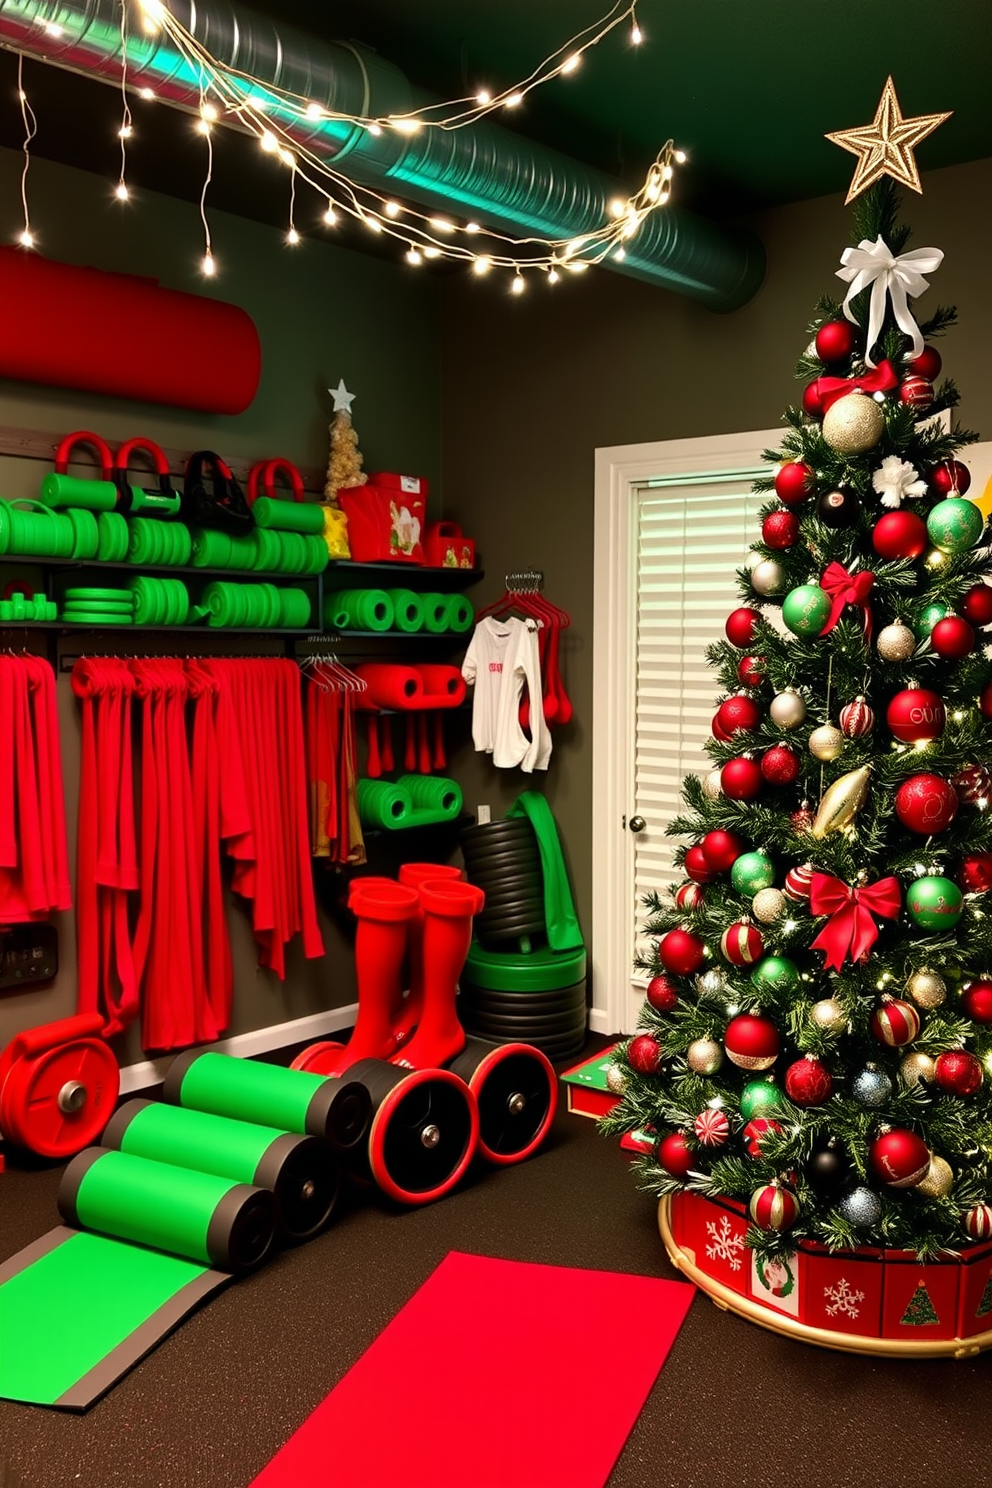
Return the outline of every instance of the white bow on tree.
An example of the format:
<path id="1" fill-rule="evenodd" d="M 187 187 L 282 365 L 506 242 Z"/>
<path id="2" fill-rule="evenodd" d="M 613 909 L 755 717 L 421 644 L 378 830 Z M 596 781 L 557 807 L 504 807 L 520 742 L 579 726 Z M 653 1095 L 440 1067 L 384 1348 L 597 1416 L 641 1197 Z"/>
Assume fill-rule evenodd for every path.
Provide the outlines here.
<path id="1" fill-rule="evenodd" d="M 864 238 L 857 247 L 848 247 L 842 255 L 842 268 L 835 273 L 850 284 L 843 306 L 844 316 L 853 323 L 856 319 L 851 309 L 851 301 L 863 290 L 871 287 L 865 361 L 873 369 L 876 365 L 870 354 L 881 332 L 885 314 L 886 294 L 890 297 L 897 326 L 912 340 L 912 357 L 918 357 L 924 348 L 923 336 L 909 309 L 908 297 L 919 297 L 930 285 L 923 275 L 935 271 L 943 261 L 943 251 L 935 248 L 923 248 L 896 257 L 879 234 L 874 243 Z"/>

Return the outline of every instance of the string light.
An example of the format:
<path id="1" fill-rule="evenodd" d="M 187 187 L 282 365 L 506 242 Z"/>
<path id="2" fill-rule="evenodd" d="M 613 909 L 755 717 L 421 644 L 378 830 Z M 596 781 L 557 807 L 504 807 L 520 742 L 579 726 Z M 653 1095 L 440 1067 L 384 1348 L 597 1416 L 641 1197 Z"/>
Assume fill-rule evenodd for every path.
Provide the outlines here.
<path id="1" fill-rule="evenodd" d="M 384 210 L 387 216 L 394 219 L 400 216 L 401 212 L 401 207 L 396 201 L 387 201 L 384 206 Z"/>
<path id="2" fill-rule="evenodd" d="M 561 73 L 566 75 L 574 71 L 579 66 L 581 59 L 581 53 L 573 53 L 562 65 L 560 69 Z"/>
<path id="3" fill-rule="evenodd" d="M 211 235 L 206 210 L 206 199 L 208 190 L 212 180 L 213 158 L 213 146 L 209 121 L 201 118 L 199 123 L 205 127 L 203 131 L 207 150 L 206 170 L 199 201 L 199 210 L 204 236 L 204 253 L 201 263 L 201 271 L 208 277 L 213 277 L 216 267 L 212 252 Z M 201 93 L 201 111 L 203 104 L 203 98 Z"/>
<path id="4" fill-rule="evenodd" d="M 333 203 L 329 200 L 326 208 L 323 214 L 323 222 L 329 226 L 334 226 L 337 222 L 337 215 Z"/>
<path id="5" fill-rule="evenodd" d="M 523 277 L 518 270 L 512 281 L 511 288 L 513 293 L 518 295 L 524 292 L 525 286 L 525 282 Z"/>
<path id="6" fill-rule="evenodd" d="M 288 246 L 297 246 L 301 240 L 295 224 L 296 173 L 294 169 L 290 174 L 290 187 L 288 221 L 286 239 Z"/>
<path id="7" fill-rule="evenodd" d="M 122 105 L 122 117 L 118 134 L 120 142 L 120 171 L 115 193 L 117 201 L 125 202 L 130 198 L 126 182 L 127 142 L 132 133 L 132 118 L 128 100 L 127 83 L 127 63 L 128 15 L 126 3 L 122 3 L 120 11 L 121 65 L 121 76 L 120 81 Z"/>
<path id="8" fill-rule="evenodd" d="M 419 249 L 415 248 L 410 248 L 405 255 L 408 262 L 414 265 L 419 265 L 423 263 L 423 256 Z"/>
<path id="9" fill-rule="evenodd" d="M 24 162 L 21 177 L 21 197 L 23 217 L 23 227 L 17 239 L 22 247 L 29 249 L 34 247 L 35 239 L 31 229 L 27 193 L 27 181 L 30 164 L 30 145 L 37 132 L 37 121 L 23 85 L 23 54 L 18 54 L 17 87 L 22 119 L 25 132 L 22 147 Z"/>

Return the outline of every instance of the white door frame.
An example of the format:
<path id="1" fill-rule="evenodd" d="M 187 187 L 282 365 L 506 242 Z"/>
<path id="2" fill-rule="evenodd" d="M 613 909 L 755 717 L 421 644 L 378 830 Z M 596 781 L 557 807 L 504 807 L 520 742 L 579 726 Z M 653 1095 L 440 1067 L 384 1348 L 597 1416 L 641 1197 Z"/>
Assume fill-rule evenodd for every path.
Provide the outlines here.
<path id="1" fill-rule="evenodd" d="M 779 446 L 784 431 L 780 429 L 601 448 L 595 454 L 593 686 L 593 783 L 592 822 L 593 882 L 593 1003 L 589 1019 L 592 1030 L 608 1034 L 622 1031 L 631 972 L 629 931 L 633 884 L 633 856 L 623 824 L 633 801 L 634 722 L 631 705 L 635 680 L 635 607 L 633 603 L 636 558 L 632 536 L 636 488 L 655 478 L 759 467 L 763 450 Z"/>

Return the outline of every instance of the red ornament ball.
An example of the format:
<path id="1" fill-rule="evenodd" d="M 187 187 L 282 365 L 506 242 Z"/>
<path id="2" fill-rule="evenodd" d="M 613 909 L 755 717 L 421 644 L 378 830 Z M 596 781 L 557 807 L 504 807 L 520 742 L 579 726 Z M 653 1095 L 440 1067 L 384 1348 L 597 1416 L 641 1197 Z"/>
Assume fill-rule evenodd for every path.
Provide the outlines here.
<path id="1" fill-rule="evenodd" d="M 976 1022 L 984 1025 L 992 1024 L 992 982 L 980 980 L 970 983 L 962 992 L 962 1007 L 966 1014 Z"/>
<path id="2" fill-rule="evenodd" d="M 992 681 L 983 690 L 979 697 L 979 707 L 984 717 L 992 718 Z"/>
<path id="3" fill-rule="evenodd" d="M 746 732 L 753 731 L 761 721 L 761 711 L 756 703 L 749 697 L 742 695 L 735 695 L 724 700 L 719 706 L 716 717 L 721 729 L 729 736 L 739 731 Z"/>
<path id="4" fill-rule="evenodd" d="M 766 674 L 763 669 L 766 658 L 749 655 L 740 659 L 737 669 L 738 680 L 742 685 L 756 688 L 762 685 L 766 678 Z"/>
<path id="5" fill-rule="evenodd" d="M 760 767 L 761 773 L 765 780 L 774 785 L 782 786 L 790 784 L 798 777 L 801 767 L 799 756 L 786 745 L 774 745 L 763 755 Z"/>
<path id="6" fill-rule="evenodd" d="M 918 1037 L 920 1030 L 920 1019 L 918 1011 L 912 1004 L 904 1000 L 886 997 L 873 1015 L 871 1022 L 872 1032 L 879 1041 L 890 1047 L 902 1047 L 911 1043 Z"/>
<path id="7" fill-rule="evenodd" d="M 703 963 L 705 956 L 705 947 L 703 941 L 697 936 L 683 929 L 674 929 L 663 936 L 658 946 L 658 955 L 664 970 L 671 974 L 688 976 L 695 973 Z"/>
<path id="8" fill-rule="evenodd" d="M 773 1182 L 756 1191 L 750 1200 L 749 1211 L 752 1219 L 759 1228 L 777 1232 L 787 1230 L 793 1226 L 799 1218 L 800 1210 L 799 1201 L 791 1191 L 777 1183 Z"/>
<path id="9" fill-rule="evenodd" d="M 642 1034 L 632 1039 L 627 1051 L 628 1062 L 633 1070 L 645 1075 L 656 1074 L 663 1057 L 661 1044 L 650 1035 Z"/>
<path id="10" fill-rule="evenodd" d="M 805 803 L 791 813 L 789 819 L 793 828 L 797 833 L 811 831 L 815 818 L 814 814 L 809 805 Z"/>
<path id="11" fill-rule="evenodd" d="M 901 690 L 889 704 L 886 715 L 887 724 L 895 739 L 905 743 L 934 740 L 943 733 L 946 723 L 946 712 L 944 702 L 934 690 L 915 688 Z"/>
<path id="12" fill-rule="evenodd" d="M 863 697 L 859 697 L 846 705 L 840 710 L 839 721 L 841 731 L 848 737 L 854 739 L 861 738 L 872 732 L 875 722 L 874 712 Z"/>
<path id="13" fill-rule="evenodd" d="M 658 975 L 652 978 L 648 985 L 646 992 L 646 999 L 651 1007 L 656 1011 L 662 1013 L 670 1012 L 678 1005 L 679 999 L 678 991 L 674 984 L 664 976 Z"/>
<path id="14" fill-rule="evenodd" d="M 809 466 L 801 462 L 789 462 L 780 466 L 774 477 L 774 487 L 776 495 L 786 506 L 797 506 L 802 504 L 812 492 L 815 482 L 815 474 Z"/>
<path id="15" fill-rule="evenodd" d="M 789 899 L 797 903 L 809 900 L 810 896 L 813 876 L 816 871 L 811 863 L 807 863 L 791 869 L 786 873 L 784 884 L 784 892 Z"/>
<path id="16" fill-rule="evenodd" d="M 834 320 L 826 323 L 816 332 L 815 343 L 816 354 L 823 362 L 832 363 L 844 360 L 852 354 L 856 345 L 856 337 L 854 327 L 846 320 Z"/>
<path id="17" fill-rule="evenodd" d="M 984 627 L 992 621 L 992 586 L 980 581 L 968 590 L 961 603 L 965 618 L 974 626 Z"/>
<path id="18" fill-rule="evenodd" d="M 727 1028 L 724 1038 L 724 1044 L 727 1055 L 734 1064 L 746 1070 L 764 1070 L 770 1068 L 777 1058 L 780 1051 L 780 1037 L 777 1029 L 770 1019 L 758 1015 L 742 1014 L 733 1018 Z"/>
<path id="19" fill-rule="evenodd" d="M 686 1138 L 682 1133 L 674 1132 L 661 1139 L 657 1144 L 656 1155 L 659 1164 L 671 1177 L 684 1178 L 694 1169 L 695 1158 L 688 1145 Z"/>
<path id="20" fill-rule="evenodd" d="M 931 382 L 926 378 L 913 373 L 901 382 L 898 391 L 898 400 L 904 404 L 919 410 L 927 409 L 934 401 L 934 390 Z"/>
<path id="21" fill-rule="evenodd" d="M 804 388 L 801 400 L 803 411 L 812 419 L 822 418 L 824 410 L 818 378 Z"/>
<path id="22" fill-rule="evenodd" d="M 992 777 L 985 765 L 973 765 L 965 767 L 954 776 L 952 782 L 961 802 L 968 805 L 974 805 L 987 800 L 992 790 Z"/>
<path id="23" fill-rule="evenodd" d="M 958 874 L 958 883 L 965 893 L 979 894 L 988 892 L 992 887 L 992 852 L 978 852 L 966 855 L 962 861 Z"/>
<path id="24" fill-rule="evenodd" d="M 786 1070 L 784 1082 L 786 1093 L 794 1104 L 804 1107 L 823 1105 L 829 1099 L 833 1091 L 833 1079 L 828 1069 L 816 1057 L 806 1056 L 796 1061 Z"/>
<path id="25" fill-rule="evenodd" d="M 699 884 L 693 882 L 679 886 L 675 893 L 675 903 L 680 910 L 689 911 L 695 911 L 702 907 L 704 900 L 702 889 Z"/>
<path id="26" fill-rule="evenodd" d="M 758 929 L 747 921 L 737 921 L 730 925 L 721 938 L 721 952 L 731 964 L 738 966 L 749 965 L 757 961 L 763 953 L 764 947 L 763 937 Z"/>
<path id="27" fill-rule="evenodd" d="M 971 1052 L 963 1050 L 952 1050 L 939 1054 L 935 1060 L 934 1073 L 935 1082 L 942 1090 L 963 1098 L 975 1094 L 980 1088 L 983 1082 L 983 1070 L 981 1060 Z"/>
<path id="28" fill-rule="evenodd" d="M 970 1238 L 975 1241 L 983 1241 L 992 1236 L 992 1206 L 985 1204 L 978 1204 L 968 1211 L 964 1220 L 965 1231 Z"/>
<path id="29" fill-rule="evenodd" d="M 908 372 L 927 379 L 931 382 L 935 381 L 942 369 L 942 359 L 937 349 L 926 344 L 921 353 L 907 363 Z"/>
<path id="30" fill-rule="evenodd" d="M 728 1118 L 722 1110 L 707 1108 L 696 1117 L 694 1124 L 695 1135 L 701 1145 L 709 1147 L 720 1147 L 728 1140 L 730 1130 Z"/>
<path id="31" fill-rule="evenodd" d="M 746 757 L 739 757 L 728 762 L 721 770 L 721 787 L 725 796 L 732 800 L 744 800 L 751 799 L 759 793 L 763 779 L 760 767 L 755 761 Z"/>
<path id="32" fill-rule="evenodd" d="M 800 532 L 800 522 L 793 511 L 778 509 L 768 514 L 762 524 L 762 539 L 766 546 L 775 550 L 783 550 L 792 547 L 798 539 Z"/>
<path id="33" fill-rule="evenodd" d="M 713 717 L 711 727 L 713 735 L 719 742 L 729 742 L 730 736 L 723 727 L 718 711 Z"/>
<path id="34" fill-rule="evenodd" d="M 725 624 L 725 633 L 731 644 L 742 649 L 750 645 L 754 640 L 757 632 L 760 615 L 756 609 L 744 606 L 732 611 Z"/>
<path id="35" fill-rule="evenodd" d="M 686 853 L 683 865 L 685 873 L 697 884 L 706 884 L 714 882 L 718 874 L 708 863 L 700 845 L 696 845 L 689 848 Z"/>
<path id="36" fill-rule="evenodd" d="M 876 1177 L 888 1186 L 896 1188 L 907 1188 L 915 1186 L 923 1180 L 929 1169 L 931 1155 L 923 1140 L 909 1129 L 895 1128 L 877 1137 L 869 1146 L 869 1163 Z"/>
<path id="37" fill-rule="evenodd" d="M 756 1117 L 746 1123 L 741 1133 L 747 1155 L 753 1158 L 760 1158 L 764 1155 L 761 1150 L 761 1139 L 768 1134 L 780 1134 L 783 1129 L 779 1122 L 771 1118 L 763 1117 Z"/>
<path id="38" fill-rule="evenodd" d="M 895 810 L 900 822 L 911 831 L 927 836 L 944 831 L 956 816 L 959 804 L 957 793 L 951 783 L 942 777 L 931 774 L 920 774 L 911 777 L 902 783 L 895 795 Z"/>
<path id="39" fill-rule="evenodd" d="M 957 460 L 949 460 L 934 468 L 929 477 L 930 488 L 933 492 L 942 496 L 962 496 L 968 491 L 971 481 L 971 473 L 967 466 Z"/>
<path id="40" fill-rule="evenodd" d="M 705 834 L 700 844 L 707 865 L 716 873 L 728 872 L 736 860 L 746 849 L 746 844 L 737 834 L 720 829 L 715 829 Z"/>
<path id="41" fill-rule="evenodd" d="M 918 558 L 926 549 L 929 541 L 925 522 L 913 512 L 900 509 L 883 515 L 872 529 L 871 537 L 875 550 L 882 558 L 892 560 Z"/>
<path id="42" fill-rule="evenodd" d="M 974 649 L 975 641 L 974 629 L 967 620 L 959 616 L 947 616 L 936 623 L 931 632 L 930 639 L 933 650 L 940 656 L 946 659 L 960 659 L 969 654 Z"/>

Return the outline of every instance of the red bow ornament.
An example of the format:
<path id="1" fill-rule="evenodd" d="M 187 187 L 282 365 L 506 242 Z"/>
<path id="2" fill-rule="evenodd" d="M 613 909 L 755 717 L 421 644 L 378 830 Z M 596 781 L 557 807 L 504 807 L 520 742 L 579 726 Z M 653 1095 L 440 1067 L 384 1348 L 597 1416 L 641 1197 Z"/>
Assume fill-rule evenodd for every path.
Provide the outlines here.
<path id="1" fill-rule="evenodd" d="M 902 904 L 900 884 L 894 876 L 885 877 L 873 884 L 853 888 L 829 875 L 817 872 L 813 875 L 810 897 L 811 912 L 815 915 L 828 914 L 830 918 L 810 947 L 825 951 L 824 970 L 841 970 L 849 953 L 853 963 L 864 963 L 879 936 L 873 917 L 897 918 Z"/>
<path id="2" fill-rule="evenodd" d="M 872 617 L 869 600 L 874 581 L 874 575 L 867 571 L 851 574 L 839 562 L 832 562 L 821 577 L 820 586 L 832 597 L 832 608 L 820 635 L 827 635 L 838 622 L 845 606 L 850 603 L 863 610 L 864 635 L 870 640 L 872 632 Z"/>
<path id="3" fill-rule="evenodd" d="M 843 396 L 856 391 L 871 395 L 877 392 L 886 393 L 898 386 L 899 379 L 890 361 L 885 359 L 873 371 L 855 379 L 826 376 L 816 379 L 812 385 L 824 414 L 833 403 Z"/>

